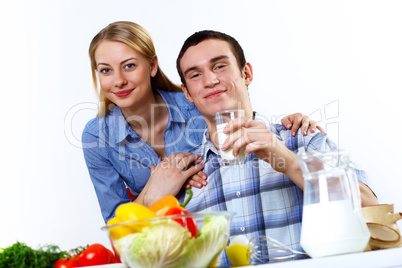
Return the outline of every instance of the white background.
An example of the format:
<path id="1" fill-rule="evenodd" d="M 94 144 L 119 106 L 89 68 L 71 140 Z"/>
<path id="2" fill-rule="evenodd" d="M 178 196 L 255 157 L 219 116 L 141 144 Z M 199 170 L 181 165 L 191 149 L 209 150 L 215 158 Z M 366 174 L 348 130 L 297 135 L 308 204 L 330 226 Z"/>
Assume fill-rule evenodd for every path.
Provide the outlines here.
<path id="1" fill-rule="evenodd" d="M 177 84 L 179 80 L 175 67 L 175 59 L 184 40 L 195 31 L 209 29 L 223 31 L 237 38 L 245 50 L 247 59 L 254 66 L 254 80 L 249 90 L 254 109 L 267 116 L 275 123 L 281 115 L 299 112 L 312 116 L 342 148 L 350 149 L 353 160 L 368 172 L 370 184 L 382 203 L 395 203 L 397 211 L 402 211 L 402 177 L 401 107 L 399 92 L 402 88 L 402 1 L 223 1 L 219 0 L 187 1 L 92 1 L 14 0 L 2 5 L 0 12 L 0 81 L 1 93 L 0 118 L 1 126 L 0 137 L 2 157 L 0 164 L 0 247 L 10 246 L 18 240 L 33 247 L 53 243 L 66 250 L 86 244 L 99 243 L 109 246 L 107 235 L 100 229 L 103 224 L 95 193 L 86 168 L 80 146 L 80 136 L 86 122 L 95 116 L 97 101 L 91 82 L 89 58 L 87 52 L 92 37 L 109 23 L 118 20 L 131 20 L 144 26 L 153 37 L 161 67 Z"/>

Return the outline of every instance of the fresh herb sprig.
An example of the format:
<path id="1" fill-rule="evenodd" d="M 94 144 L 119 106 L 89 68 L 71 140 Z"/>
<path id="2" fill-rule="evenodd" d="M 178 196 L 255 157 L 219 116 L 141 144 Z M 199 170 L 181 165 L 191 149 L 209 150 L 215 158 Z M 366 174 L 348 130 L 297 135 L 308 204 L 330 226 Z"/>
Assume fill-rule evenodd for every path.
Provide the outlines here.
<path id="1" fill-rule="evenodd" d="M 53 268 L 55 262 L 59 259 L 67 257 L 69 255 L 67 251 L 61 251 L 58 246 L 52 245 L 43 246 L 36 250 L 30 247 L 25 244 L 20 242 L 16 242 L 16 243 L 9 247 L 0 250 L 0 268 Z"/>

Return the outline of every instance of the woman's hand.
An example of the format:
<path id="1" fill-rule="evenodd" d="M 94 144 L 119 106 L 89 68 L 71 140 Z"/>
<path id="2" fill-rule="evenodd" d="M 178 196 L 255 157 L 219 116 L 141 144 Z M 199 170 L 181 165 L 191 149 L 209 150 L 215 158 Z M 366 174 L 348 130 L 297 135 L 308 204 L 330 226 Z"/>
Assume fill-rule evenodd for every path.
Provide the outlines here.
<path id="1" fill-rule="evenodd" d="M 200 172 L 204 168 L 204 164 L 199 162 L 202 160 L 199 154 L 185 153 L 175 153 L 170 155 L 159 163 L 157 167 L 153 166 L 150 166 L 151 170 L 151 175 L 147 183 L 141 192 L 136 201 L 148 207 L 152 205 L 153 203 L 167 195 L 176 195 L 188 178 L 192 177 Z"/>
<path id="2" fill-rule="evenodd" d="M 308 116 L 304 115 L 301 113 L 297 113 L 289 115 L 281 119 L 281 123 L 288 129 L 292 129 L 291 132 L 291 136 L 295 136 L 297 131 L 301 126 L 301 131 L 304 136 L 306 136 L 308 128 L 310 127 L 311 134 L 312 133 L 314 133 L 316 129 L 320 130 L 321 132 L 325 133 L 324 129 L 317 125 L 317 123 L 309 118 Z"/>

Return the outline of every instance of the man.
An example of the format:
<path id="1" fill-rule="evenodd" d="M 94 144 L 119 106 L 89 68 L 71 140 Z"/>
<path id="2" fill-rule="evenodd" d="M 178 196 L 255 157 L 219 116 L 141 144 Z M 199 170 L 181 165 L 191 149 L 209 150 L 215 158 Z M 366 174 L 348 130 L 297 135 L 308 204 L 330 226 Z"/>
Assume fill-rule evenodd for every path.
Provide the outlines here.
<path id="1" fill-rule="evenodd" d="M 223 33 L 212 31 L 202 31 L 194 34 L 186 40 L 180 52 L 176 64 L 182 83 L 182 89 L 188 101 L 193 102 L 206 120 L 208 127 L 201 146 L 193 152 L 200 153 L 205 163 L 204 171 L 208 178 L 208 185 L 200 189 L 195 189 L 193 198 L 186 208 L 192 212 L 221 210 L 236 211 L 231 227 L 231 237 L 242 234 L 250 238 L 258 235 L 269 236 L 296 250 L 301 250 L 299 237 L 302 217 L 303 193 L 304 180 L 297 159 L 296 152 L 317 150 L 322 151 L 336 149 L 335 144 L 330 141 L 324 133 L 310 133 L 304 138 L 299 131 L 294 138 L 284 126 L 270 124 L 260 115 L 253 112 L 248 93 L 248 87 L 253 79 L 253 70 L 251 64 L 246 62 L 242 48 L 235 39 Z M 238 154 L 241 147 L 245 148 L 246 157 L 244 165 L 223 166 L 220 158 L 214 116 L 216 112 L 231 109 L 244 109 L 246 118 L 231 121 L 226 128 L 226 133 L 233 133 L 221 149 L 233 148 L 233 155 Z M 365 183 L 364 172 L 357 170 L 360 186 L 362 206 L 378 203 L 375 196 Z M 224 265 L 229 265 L 224 255 Z"/>

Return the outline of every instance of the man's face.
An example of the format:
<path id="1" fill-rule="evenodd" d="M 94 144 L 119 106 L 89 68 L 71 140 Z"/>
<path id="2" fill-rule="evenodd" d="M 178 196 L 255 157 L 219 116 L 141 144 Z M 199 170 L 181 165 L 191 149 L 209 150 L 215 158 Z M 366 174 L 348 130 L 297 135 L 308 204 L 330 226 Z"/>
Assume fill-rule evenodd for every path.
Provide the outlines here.
<path id="1" fill-rule="evenodd" d="M 180 62 L 180 67 L 184 75 L 187 88 L 182 83 L 182 88 L 186 96 L 187 100 L 195 104 L 199 111 L 206 117 L 212 119 L 214 116 L 215 112 L 231 109 L 251 109 L 249 97 L 248 98 L 247 86 L 252 82 L 252 70 L 251 65 L 247 63 L 240 72 L 235 56 L 233 54 L 229 44 L 225 41 L 214 39 L 209 39 L 187 49 Z"/>

